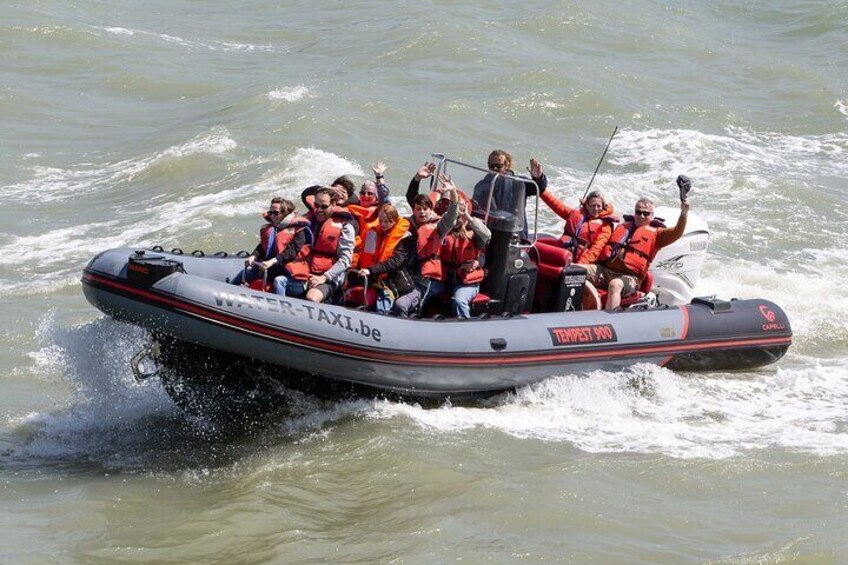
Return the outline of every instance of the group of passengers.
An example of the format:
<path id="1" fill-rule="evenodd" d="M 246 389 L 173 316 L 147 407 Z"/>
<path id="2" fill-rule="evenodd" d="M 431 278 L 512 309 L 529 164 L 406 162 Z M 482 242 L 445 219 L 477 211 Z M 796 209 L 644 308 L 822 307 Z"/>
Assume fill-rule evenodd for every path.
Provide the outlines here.
<path id="1" fill-rule="evenodd" d="M 245 268 L 231 281 L 235 284 L 266 283 L 277 293 L 323 303 L 340 295 L 347 301 L 371 305 L 378 311 L 406 317 L 420 312 L 434 296 L 450 297 L 454 317 L 470 318 L 472 303 L 485 276 L 485 250 L 492 233 L 480 218 L 472 214 L 474 207 L 494 209 L 525 209 L 512 206 L 510 184 L 503 183 L 483 194 L 479 183 L 470 199 L 447 175 L 439 175 L 436 190 L 427 194 L 419 193 L 419 183 L 436 175 L 436 163 L 424 162 L 410 182 L 405 197 L 413 213 L 405 219 L 389 200 L 389 189 L 384 180 L 385 164 L 378 162 L 372 168 L 376 179 L 363 182 L 357 196 L 353 182 L 342 175 L 329 186 L 311 186 L 300 195 L 308 213 L 300 217 L 293 202 L 280 197 L 273 198 L 260 231 L 260 242 L 245 261 Z M 645 197 L 636 202 L 633 216 L 616 217 L 611 204 L 600 191 L 589 192 L 577 208 L 568 207 L 547 189 L 547 179 L 539 162 L 533 157 L 528 168 L 532 182 L 524 182 L 524 191 L 514 191 L 522 198 L 538 195 L 565 222 L 562 237 L 535 240 L 537 256 L 554 253 L 564 256 L 563 264 L 578 263 L 587 269 L 587 278 L 595 287 L 607 289 L 606 309 L 611 310 L 639 289 L 658 250 L 684 235 L 689 205 L 681 186 L 681 211 L 676 226 L 670 230 L 654 217 L 654 203 Z M 498 149 L 489 155 L 488 168 L 493 174 L 514 176 L 510 154 Z M 527 239 L 526 216 L 520 234 Z"/>

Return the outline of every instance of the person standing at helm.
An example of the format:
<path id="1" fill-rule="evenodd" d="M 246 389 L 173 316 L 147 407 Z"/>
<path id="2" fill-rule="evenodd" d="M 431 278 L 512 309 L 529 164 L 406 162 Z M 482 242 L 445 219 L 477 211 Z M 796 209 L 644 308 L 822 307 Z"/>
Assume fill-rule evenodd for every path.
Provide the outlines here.
<path id="1" fill-rule="evenodd" d="M 537 240 L 537 247 L 554 246 L 568 250 L 572 262 L 582 264 L 590 264 L 597 261 L 610 238 L 617 219 L 613 214 L 612 204 L 607 202 L 600 191 L 592 191 L 582 200 L 580 208 L 572 208 L 563 203 L 550 191 L 545 190 L 546 187 L 541 190 L 541 199 L 564 221 L 563 234 L 556 243 L 545 240 Z M 542 177 L 541 166 L 535 158 L 531 158 L 530 174 L 535 178 Z"/>
<path id="2" fill-rule="evenodd" d="M 302 247 L 312 239 L 308 237 L 308 219 L 296 216 L 294 204 L 289 200 L 279 197 L 274 197 L 271 201 L 269 208 L 262 216 L 268 222 L 259 229 L 260 240 L 253 252 L 245 259 L 245 268 L 236 275 L 231 282 L 238 285 L 244 282 L 249 283 L 261 277 L 263 271 L 268 271 L 268 281 L 283 273 L 283 265 L 295 258 Z"/>
<path id="3" fill-rule="evenodd" d="M 528 239 L 528 227 L 526 215 L 526 199 L 537 194 L 537 185 L 542 193 L 547 186 L 547 179 L 539 167 L 539 177 L 534 176 L 531 168 L 531 178 L 536 183 L 518 181 L 502 175 L 517 176 L 513 169 L 512 157 L 506 150 L 495 149 L 488 156 L 487 167 L 492 172 L 475 185 L 471 199 L 478 216 L 485 215 L 491 192 L 491 202 L 490 211 L 505 211 L 511 213 L 517 213 L 521 218 L 521 238 Z M 492 185 L 493 175 L 501 175 L 495 179 Z"/>
<path id="4" fill-rule="evenodd" d="M 313 209 L 307 216 L 314 239 L 314 243 L 303 247 L 295 260 L 286 265 L 287 274 L 279 276 L 274 280 L 274 292 L 281 295 L 298 296 L 305 294 L 306 299 L 315 302 L 324 302 L 334 294 L 343 281 L 346 271 L 351 265 L 355 236 L 353 224 L 354 219 L 350 214 L 333 208 L 332 203 L 334 192 L 329 188 L 322 188 L 315 193 Z"/>
<path id="5" fill-rule="evenodd" d="M 674 228 L 667 228 L 654 218 L 654 202 L 647 198 L 641 198 L 635 203 L 634 216 L 624 216 L 624 222 L 616 227 L 597 264 L 587 265 L 587 280 L 597 287 L 608 289 L 606 310 L 613 310 L 619 306 L 622 298 L 634 294 L 648 273 L 650 265 L 659 250 L 680 238 L 685 232 L 690 205 L 688 199 L 684 197 L 681 201 L 679 218 Z"/>

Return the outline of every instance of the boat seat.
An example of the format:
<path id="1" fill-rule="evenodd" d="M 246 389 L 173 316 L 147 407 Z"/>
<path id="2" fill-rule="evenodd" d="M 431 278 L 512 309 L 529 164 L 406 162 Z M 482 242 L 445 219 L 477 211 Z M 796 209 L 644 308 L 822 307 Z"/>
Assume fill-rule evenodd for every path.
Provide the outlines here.
<path id="1" fill-rule="evenodd" d="M 248 287 L 253 290 L 261 292 L 273 292 L 272 281 L 268 280 L 265 284 L 263 289 L 263 278 L 259 278 L 252 281 L 248 284 Z"/>
<path id="2" fill-rule="evenodd" d="M 488 314 L 488 306 L 492 299 L 487 295 L 481 292 L 474 297 L 470 303 L 470 307 L 472 316 L 480 316 L 484 314 Z"/>
<path id="3" fill-rule="evenodd" d="M 534 311 L 540 312 L 551 311 L 551 306 L 554 302 L 556 293 L 561 285 L 560 281 L 564 270 L 571 264 L 572 258 L 570 251 L 561 247 L 557 238 L 546 236 L 538 238 L 530 254 L 531 260 L 535 261 L 538 269 L 536 287 L 534 295 Z"/>
<path id="4" fill-rule="evenodd" d="M 360 285 L 349 287 L 345 290 L 343 296 L 343 305 L 352 308 L 359 308 L 364 307 L 368 309 L 373 309 L 376 307 L 377 293 L 376 289 L 369 287 L 366 292 L 366 288 Z"/>

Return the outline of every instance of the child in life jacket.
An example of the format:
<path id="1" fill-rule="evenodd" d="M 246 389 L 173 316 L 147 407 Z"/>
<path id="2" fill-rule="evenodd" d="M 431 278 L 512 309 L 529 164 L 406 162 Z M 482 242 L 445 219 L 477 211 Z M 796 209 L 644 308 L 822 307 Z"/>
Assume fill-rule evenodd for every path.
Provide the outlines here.
<path id="1" fill-rule="evenodd" d="M 267 211 L 262 214 L 267 223 L 262 226 L 259 232 L 260 240 L 253 252 L 244 260 L 245 268 L 237 274 L 231 282 L 236 285 L 252 282 L 263 277 L 263 273 L 267 272 L 267 280 L 272 281 L 274 277 L 284 273 L 283 266 L 295 258 L 302 247 L 310 241 L 307 219 L 296 216 L 294 204 L 289 200 L 279 197 L 274 197 Z"/>

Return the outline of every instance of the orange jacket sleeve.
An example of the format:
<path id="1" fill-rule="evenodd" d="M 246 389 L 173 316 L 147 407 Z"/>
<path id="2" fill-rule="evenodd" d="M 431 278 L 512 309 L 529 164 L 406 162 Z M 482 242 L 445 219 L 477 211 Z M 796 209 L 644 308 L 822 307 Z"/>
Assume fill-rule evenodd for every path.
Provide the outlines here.
<path id="1" fill-rule="evenodd" d="M 555 195 L 549 190 L 547 190 L 541 194 L 540 197 L 560 218 L 567 219 L 567 216 L 574 210 L 557 199 Z"/>
<path id="2" fill-rule="evenodd" d="M 660 229 L 657 234 L 656 247 L 657 250 L 669 245 L 681 237 L 685 231 L 687 223 L 687 214 L 683 214 L 682 210 L 675 227 L 671 228 Z"/>

